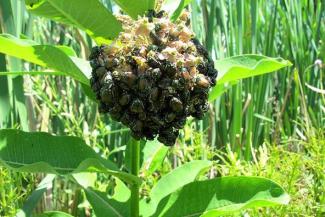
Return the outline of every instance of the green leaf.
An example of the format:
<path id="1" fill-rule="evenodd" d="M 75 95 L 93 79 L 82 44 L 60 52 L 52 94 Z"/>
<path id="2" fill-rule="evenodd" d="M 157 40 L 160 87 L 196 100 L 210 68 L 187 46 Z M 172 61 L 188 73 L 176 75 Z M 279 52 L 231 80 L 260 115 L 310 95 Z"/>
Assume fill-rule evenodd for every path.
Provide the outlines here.
<path id="1" fill-rule="evenodd" d="M 88 201 L 92 206 L 95 212 L 97 217 L 114 216 L 129 216 L 129 208 L 130 191 L 127 187 L 122 181 L 117 178 L 115 180 L 116 185 L 114 189 L 114 193 L 113 196 L 109 196 L 107 193 L 94 190 L 94 183 L 95 183 L 93 179 L 89 180 L 86 173 L 79 173 L 73 175 L 73 181 L 80 185 L 84 189 Z"/>
<path id="2" fill-rule="evenodd" d="M 19 39 L 13 36 L 6 34 L 0 34 L 0 52 L 8 55 L 23 59 L 41 66 L 49 68 L 59 72 L 63 72 L 67 75 L 89 86 L 89 81 L 86 75 L 79 68 L 74 62 L 75 61 L 84 62 L 75 57 L 69 57 L 66 52 L 62 51 L 62 47 L 58 49 L 56 46 L 48 45 L 39 45 L 35 44 L 29 40 L 23 39 Z"/>
<path id="3" fill-rule="evenodd" d="M 129 216 L 130 204 L 129 200 L 126 202 L 121 202 L 116 200 L 109 197 L 106 193 L 95 190 L 91 188 L 86 188 L 85 191 L 88 202 L 91 204 L 94 210 L 97 217 L 109 217 L 107 216 L 116 217 L 122 217 Z"/>
<path id="4" fill-rule="evenodd" d="M 10 123 L 10 116 L 11 110 L 9 89 L 8 82 L 8 78 L 6 77 L 0 76 L 0 84 L 1 88 L 0 95 L 0 127 L 6 128 L 4 127 L 9 127 Z M 6 65 L 6 60 L 4 55 L 0 54 L 0 70 L 7 70 Z"/>
<path id="5" fill-rule="evenodd" d="M 250 54 L 244 55 L 236 56 L 215 61 L 215 66 L 219 73 L 218 78 L 218 83 L 222 84 L 228 82 L 237 81 L 241 79 L 251 77 L 268 73 L 279 70 L 279 69 L 293 65 L 290 61 L 279 58 L 273 58 L 260 55 L 255 55 Z"/>
<path id="6" fill-rule="evenodd" d="M 74 217 L 69 214 L 63 212 L 57 211 L 49 211 L 47 212 L 46 212 L 42 214 L 35 216 L 38 217 Z"/>
<path id="7" fill-rule="evenodd" d="M 223 177 L 202 181 L 196 181 L 184 186 L 166 197 L 160 202 L 156 213 L 152 216 L 162 216 L 166 217 L 181 216 L 192 216 L 213 217 L 235 213 L 243 209 L 287 204 L 289 201 L 289 197 L 280 185 L 268 179 L 257 177 Z"/>
<path id="8" fill-rule="evenodd" d="M 99 172 L 115 176 L 130 183 L 140 183 L 140 179 L 136 177 L 118 170 L 115 164 L 102 158 L 81 139 L 77 137 L 65 136 L 54 136 L 47 133 L 39 132 L 30 133 L 12 129 L 2 129 L 0 132 L 0 164 L 15 171 L 22 172 L 28 172 L 47 173 L 65 175 L 73 173 L 86 172 Z"/>
<path id="9" fill-rule="evenodd" d="M 28 10 L 36 15 L 45 17 L 50 19 L 77 27 L 83 30 L 93 38 L 99 44 L 103 43 L 107 44 L 117 36 L 122 31 L 122 27 L 120 22 L 97 0 L 43 0 L 36 2 L 33 0 L 26 0 L 26 5 Z"/>
<path id="10" fill-rule="evenodd" d="M 77 55 L 75 51 L 74 52 L 73 48 L 65 46 L 60 45 L 56 46 L 56 47 L 60 49 L 66 54 L 69 56 L 73 57 L 77 57 Z M 27 40 L 29 39 L 25 38 L 23 39 Z M 37 44 L 36 41 L 35 43 Z"/>
<path id="11" fill-rule="evenodd" d="M 152 189 L 150 193 L 150 202 L 146 203 L 143 199 L 140 203 L 140 212 L 145 216 L 149 216 L 154 213 L 157 206 L 160 200 L 169 194 L 175 191 L 181 187 L 195 180 L 201 173 L 207 169 L 212 165 L 212 161 L 200 160 L 196 160 L 185 164 L 175 169 L 166 175 L 162 177 Z"/>
<path id="12" fill-rule="evenodd" d="M 255 55 L 250 54 L 244 55 L 236 56 L 215 61 L 215 67 L 218 71 L 218 79 L 217 84 L 212 90 L 209 97 L 209 101 L 213 101 L 226 90 L 222 88 L 226 82 L 232 85 L 237 83 L 241 79 L 247 78 L 268 73 L 276 71 L 285 67 L 291 66 L 293 64 L 290 61 L 279 58 L 273 58 L 260 55 Z"/>
<path id="13" fill-rule="evenodd" d="M 131 191 L 130 190 L 120 179 L 116 178 L 115 179 L 115 183 L 114 193 L 111 197 L 117 201 L 122 202 L 127 202 L 129 199 L 131 195 Z"/>
<path id="14" fill-rule="evenodd" d="M 150 175 L 161 166 L 168 152 L 169 148 L 164 145 L 156 140 L 152 140 L 154 141 L 147 141 L 145 145 L 142 150 L 143 158 L 142 166 L 141 167 L 141 171 L 145 173 L 147 177 L 149 175 Z"/>
<path id="15" fill-rule="evenodd" d="M 156 1 L 157 0 L 147 0 L 148 2 L 148 9 L 155 9 Z"/>
<path id="16" fill-rule="evenodd" d="M 83 187 L 84 188 L 90 187 L 94 187 L 96 185 L 97 175 L 96 173 L 82 172 L 80 173 L 76 173 L 72 174 L 72 177 L 69 177 L 71 180 L 77 183 Z"/>
<path id="17" fill-rule="evenodd" d="M 51 174 L 49 174 L 43 179 L 37 187 L 28 198 L 27 201 L 25 201 L 22 209 L 17 212 L 16 217 L 30 217 L 34 209 L 47 190 L 52 184 L 55 177 L 55 175 Z"/>
<path id="18" fill-rule="evenodd" d="M 224 93 L 234 85 L 238 83 L 238 81 L 231 81 L 233 82 L 225 83 L 220 83 L 222 84 L 217 83 L 215 87 L 210 91 L 209 96 L 209 100 L 210 102 L 215 100 L 216 99 Z"/>
<path id="19" fill-rule="evenodd" d="M 147 11 L 150 9 L 154 9 L 155 4 L 155 0 L 136 0 L 138 1 L 131 0 L 133 1 L 127 0 L 114 0 L 119 6 L 120 8 L 134 19 L 137 19 L 139 15 L 140 16 L 144 15 L 146 11 Z"/>

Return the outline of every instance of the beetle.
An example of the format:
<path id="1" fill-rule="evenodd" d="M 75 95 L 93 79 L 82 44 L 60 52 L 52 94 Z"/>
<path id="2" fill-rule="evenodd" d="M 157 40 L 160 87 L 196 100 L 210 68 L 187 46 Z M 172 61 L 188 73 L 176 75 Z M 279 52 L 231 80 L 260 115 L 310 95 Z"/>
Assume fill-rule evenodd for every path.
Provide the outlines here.
<path id="1" fill-rule="evenodd" d="M 176 117 L 176 115 L 177 114 L 173 113 L 170 112 L 166 114 L 165 117 L 165 121 L 168 123 L 172 122 Z"/>
<path id="2" fill-rule="evenodd" d="M 181 100 L 175 97 L 174 97 L 170 100 L 169 105 L 174 112 L 178 113 L 182 111 L 183 111 L 183 104 Z"/>
<path id="3" fill-rule="evenodd" d="M 155 68 L 161 68 L 162 67 L 160 62 L 154 58 L 152 57 L 148 57 L 147 59 L 147 63 L 150 67 Z"/>
<path id="4" fill-rule="evenodd" d="M 144 110 L 144 106 L 143 102 L 139 99 L 134 99 L 132 103 L 131 102 L 130 110 L 131 112 L 136 113 L 142 113 Z"/>
<path id="5" fill-rule="evenodd" d="M 106 73 L 107 72 L 105 67 L 101 66 L 102 67 L 98 67 L 95 71 L 95 72 L 99 79 L 101 79 Z"/>
<path id="6" fill-rule="evenodd" d="M 140 120 L 136 120 L 130 123 L 130 125 L 131 129 L 136 132 L 142 132 L 143 124 Z"/>
<path id="7" fill-rule="evenodd" d="M 152 79 L 150 80 L 157 81 L 161 78 L 162 74 L 160 69 L 158 68 L 153 68 L 155 69 L 148 70 L 148 76 Z"/>
<path id="8" fill-rule="evenodd" d="M 131 96 L 129 94 L 126 93 L 122 94 L 122 95 L 119 100 L 119 104 L 123 106 L 127 105 L 130 101 L 131 100 Z"/>
<path id="9" fill-rule="evenodd" d="M 172 146 L 174 145 L 177 138 L 179 134 L 179 131 L 177 130 L 173 130 L 173 128 L 166 128 L 159 131 L 159 133 L 158 141 L 159 141 L 165 145 L 168 146 Z"/>

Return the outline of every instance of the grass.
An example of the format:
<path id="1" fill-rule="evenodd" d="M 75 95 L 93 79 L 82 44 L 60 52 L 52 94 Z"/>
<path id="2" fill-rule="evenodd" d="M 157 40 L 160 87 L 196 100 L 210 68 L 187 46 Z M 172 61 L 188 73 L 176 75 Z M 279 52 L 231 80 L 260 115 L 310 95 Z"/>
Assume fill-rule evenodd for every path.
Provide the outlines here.
<path id="1" fill-rule="evenodd" d="M 29 174 L 23 174 L 10 171 L 6 169 L 0 168 L 0 216 L 7 217 L 15 216 L 19 208 L 22 207 L 23 203 L 27 198 L 30 193 L 32 192 L 35 187 L 35 183 L 39 181 Z"/>
<path id="2" fill-rule="evenodd" d="M 223 175 L 250 175 L 267 177 L 281 184 L 291 197 L 291 203 L 287 206 L 257 210 L 248 211 L 250 216 L 323 216 L 325 212 L 324 190 L 325 190 L 324 174 L 325 164 L 325 142 L 324 131 L 311 141 L 307 143 L 302 141 L 292 141 L 279 145 L 269 145 L 261 146 L 255 154 L 253 162 L 242 161 L 235 157 L 232 153 L 228 154 L 228 158 L 226 158 L 226 165 L 220 165 L 220 173 Z"/>
<path id="3" fill-rule="evenodd" d="M 178 145 L 170 151 L 164 165 L 152 176 L 144 177 L 146 182 L 142 190 L 143 196 L 150 190 L 150 186 L 162 175 L 179 165 L 195 159 L 213 159 L 216 163 L 216 168 L 210 172 L 210 176 L 221 175 L 257 175 L 271 178 L 284 186 L 293 199 L 287 207 L 252 210 L 240 215 L 261 216 L 325 216 L 325 173 L 325 97 L 306 87 L 305 83 L 320 89 L 324 89 L 324 67 L 315 66 L 314 62 L 319 59 L 325 62 L 325 1 L 273 0 L 268 1 L 254 0 L 247 1 L 233 0 L 203 0 L 191 2 L 191 8 L 193 29 L 215 59 L 246 53 L 259 53 L 270 56 L 280 56 L 294 63 L 294 67 L 269 75 L 244 80 L 230 89 L 212 104 L 211 112 L 201 121 L 189 120 L 178 141 Z M 97 105 L 85 97 L 79 84 L 69 78 L 36 76 L 23 77 L 0 77 L 0 128 L 16 127 L 33 131 L 40 130 L 62 135 L 74 135 L 82 137 L 97 151 L 104 156 L 108 156 L 121 167 L 125 167 L 123 151 L 108 155 L 114 150 L 122 149 L 129 140 L 129 132 L 121 124 L 111 121 L 109 117 L 98 115 Z M 29 19 L 23 19 L 24 8 L 18 5 L 24 1 L 2 1 L 0 6 L 11 9 L 1 15 L 0 31 L 15 34 L 22 33 L 41 43 L 58 44 L 66 45 L 74 48 L 80 57 L 86 57 L 92 43 L 86 35 L 73 28 L 43 19 L 26 15 Z M 0 168 L 0 216 L 13 216 L 40 180 L 40 176 L 14 173 Z M 57 209 L 84 216 L 91 211 L 81 192 L 64 179 L 58 179 L 49 195 L 53 196 L 51 203 L 46 206 L 43 200 L 37 210 Z M 17 69 L 35 70 L 36 66 L 8 58 L 6 63 L 4 57 L 0 54 L 0 70 Z M 112 186 L 101 185 L 102 189 L 111 189 Z M 106 0 L 104 4 L 111 5 L 110 1 Z M 103 180 L 104 176 L 97 179 Z"/>

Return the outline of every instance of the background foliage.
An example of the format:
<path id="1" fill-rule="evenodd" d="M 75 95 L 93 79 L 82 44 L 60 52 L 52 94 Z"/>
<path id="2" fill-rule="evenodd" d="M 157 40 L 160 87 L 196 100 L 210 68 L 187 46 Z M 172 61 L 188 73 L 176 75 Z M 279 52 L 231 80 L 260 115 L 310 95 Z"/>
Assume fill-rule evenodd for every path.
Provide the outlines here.
<path id="1" fill-rule="evenodd" d="M 158 178 L 172 169 L 195 159 L 209 159 L 219 163 L 209 173 L 210 177 L 225 175 L 257 175 L 271 178 L 283 185 L 292 198 L 291 205 L 278 209 L 249 210 L 251 216 L 281 216 L 285 214 L 292 216 L 303 213 L 307 216 L 320 216 L 324 214 L 325 168 L 324 145 L 325 135 L 325 96 L 314 89 L 324 90 L 324 64 L 314 63 L 318 59 L 325 63 L 325 1 L 279 0 L 264 1 L 260 0 L 243 1 L 239 0 L 204 0 L 192 2 L 189 6 L 191 12 L 193 29 L 215 59 L 248 53 L 253 53 L 276 57 L 282 56 L 294 63 L 292 67 L 281 70 L 276 73 L 243 80 L 233 86 L 229 86 L 226 93 L 212 102 L 212 108 L 202 121 L 189 120 L 174 149 L 168 150 L 161 146 L 157 150 L 144 150 L 144 154 L 157 161 L 141 162 L 148 165 L 147 169 L 140 174 L 148 180 L 143 186 L 142 194 L 145 198 Z M 128 167 L 128 162 L 124 162 L 123 151 L 130 136 L 128 130 L 118 123 L 111 121 L 109 117 L 98 115 L 97 105 L 85 96 L 81 85 L 71 78 L 46 76 L 14 76 L 0 76 L 0 128 L 18 128 L 27 131 L 44 131 L 62 135 L 73 135 L 82 137 L 101 155 L 117 163 L 119 167 Z M 27 37 L 41 44 L 64 45 L 73 48 L 78 57 L 87 58 L 94 43 L 85 33 L 67 25 L 57 23 L 30 14 L 25 8 L 25 2 L 21 0 L 0 1 L 0 33 L 8 33 L 23 38 Z M 74 216 L 90 216 L 92 211 L 88 203 L 84 201 L 85 195 L 78 187 L 61 177 L 46 189 L 46 196 L 37 206 L 38 211 L 58 209 L 70 213 Z M 0 216 L 13 216 L 43 177 L 16 173 L 0 168 Z M 0 71 L 40 71 L 42 67 L 0 54 Z M 96 188 L 112 193 L 114 182 L 107 183 L 104 176 L 98 174 Z M 117 10 L 116 6 L 108 0 L 104 0 L 103 4 L 110 10 Z M 164 159 L 164 164 L 160 164 L 158 159 Z M 124 0 L 119 3 L 122 8 Z M 84 23 L 75 26 L 88 25 Z"/>

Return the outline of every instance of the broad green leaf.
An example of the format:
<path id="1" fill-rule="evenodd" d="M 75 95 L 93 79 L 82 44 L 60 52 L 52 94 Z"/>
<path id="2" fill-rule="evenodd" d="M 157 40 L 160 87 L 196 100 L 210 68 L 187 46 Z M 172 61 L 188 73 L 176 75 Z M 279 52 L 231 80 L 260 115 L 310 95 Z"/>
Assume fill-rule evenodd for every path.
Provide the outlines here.
<path id="1" fill-rule="evenodd" d="M 155 9 L 156 4 L 156 0 L 147 0 L 148 2 L 148 9 Z"/>
<path id="2" fill-rule="evenodd" d="M 224 93 L 229 89 L 233 86 L 232 85 L 236 84 L 239 82 L 237 81 L 231 81 L 233 82 L 225 83 L 220 83 L 222 84 L 217 83 L 215 87 L 209 92 L 209 100 L 210 102 L 216 99 Z"/>
<path id="3" fill-rule="evenodd" d="M 122 181 L 117 178 L 115 180 L 116 185 L 114 189 L 114 193 L 113 196 L 110 196 L 106 193 L 95 190 L 93 186 L 94 182 L 87 179 L 86 173 L 73 174 L 73 181 L 80 185 L 84 189 L 88 201 L 92 206 L 95 212 L 97 217 L 114 216 L 120 217 L 129 216 L 129 205 L 130 191 L 127 187 Z"/>
<path id="4" fill-rule="evenodd" d="M 124 12 L 125 12 L 134 19 L 135 19 L 139 18 L 137 17 L 143 15 L 150 9 L 154 9 L 155 4 L 155 0 L 136 0 L 138 1 L 131 0 L 133 1 L 127 0 L 114 0 Z"/>
<path id="5" fill-rule="evenodd" d="M 127 202 L 129 199 L 131 195 L 131 191 L 130 190 L 120 179 L 116 178 L 115 179 L 115 185 L 116 183 L 114 190 L 114 194 L 112 195 L 112 199 L 113 199 L 120 202 Z"/>
<path id="6" fill-rule="evenodd" d="M 244 55 L 236 56 L 215 61 L 215 66 L 219 73 L 218 76 L 218 83 L 223 83 L 235 81 L 245 78 L 251 77 L 268 73 L 279 70 L 279 69 L 293 65 L 290 61 L 279 58 L 273 58 L 260 55 L 255 55 L 250 54 Z"/>
<path id="7" fill-rule="evenodd" d="M 2 129 L 0 132 L 0 164 L 15 171 L 23 172 L 47 173 L 64 175 L 82 172 L 100 172 L 118 177 L 130 183 L 140 182 L 139 178 L 136 177 L 118 170 L 115 164 L 102 158 L 81 139 L 77 137 L 65 136 L 54 136 L 47 133 L 39 132 L 30 133 L 12 129 Z"/>
<path id="8" fill-rule="evenodd" d="M 72 25 L 79 28 L 83 30 L 93 38 L 99 44 L 108 43 L 116 37 L 122 30 L 122 26 L 112 14 L 97 0 L 41 0 L 36 2 L 35 0 L 26 0 L 25 2 L 28 10 L 32 13 L 41 16 L 60 22 L 67 24 Z"/>
<path id="9" fill-rule="evenodd" d="M 192 161 L 181 166 L 175 169 L 166 175 L 162 177 L 152 189 L 149 196 L 151 201 L 147 204 L 143 199 L 140 203 L 140 213 L 145 216 L 149 216 L 154 213 L 157 206 L 160 200 L 171 193 L 175 191 L 181 187 L 189 183 L 194 181 L 203 171 L 207 169 L 212 165 L 212 161 L 200 160 L 195 160 L 197 161 Z"/>
<path id="10" fill-rule="evenodd" d="M 213 101 L 225 91 L 223 87 L 225 83 L 229 83 L 231 85 L 235 84 L 241 79 L 247 78 L 268 73 L 273 72 L 278 70 L 292 65 L 289 61 L 281 58 L 272 58 L 260 55 L 253 55 L 249 54 L 245 55 L 236 56 L 215 61 L 215 67 L 218 71 L 218 79 L 217 84 L 210 93 L 209 97 L 209 101 Z"/>
<path id="11" fill-rule="evenodd" d="M 62 212 L 58 211 L 50 211 L 46 212 L 42 214 L 35 216 L 38 217 L 73 217 L 73 216 L 67 213 Z"/>
<path id="12" fill-rule="evenodd" d="M 79 69 L 87 78 L 88 79 L 92 78 L 91 77 L 92 68 L 91 67 L 89 61 L 79 58 L 71 56 L 70 57 L 70 58 Z M 88 82 L 87 85 L 89 85 Z"/>
<path id="13" fill-rule="evenodd" d="M 152 140 L 154 141 L 147 141 L 145 145 L 142 150 L 143 158 L 143 160 L 141 168 L 141 172 L 145 173 L 147 175 L 146 176 L 151 174 L 161 166 L 167 154 L 169 149 L 164 145 L 156 140 Z"/>
<path id="14" fill-rule="evenodd" d="M 66 54 L 69 56 L 73 57 L 77 57 L 77 55 L 75 51 L 70 47 L 64 46 L 58 45 L 60 46 L 55 46 L 60 49 Z"/>
<path id="15" fill-rule="evenodd" d="M 130 205 L 129 201 L 125 202 L 120 202 L 116 200 L 109 197 L 106 193 L 95 190 L 91 188 L 86 188 L 85 191 L 88 202 L 91 204 L 97 217 L 109 217 L 107 216 L 114 217 L 124 217 L 129 216 Z"/>
<path id="16" fill-rule="evenodd" d="M 166 217 L 183 216 L 193 216 L 212 217 L 228 215 L 235 213 L 243 209 L 259 207 L 264 207 L 278 205 L 286 205 L 289 201 L 289 197 L 280 185 L 268 179 L 257 177 L 222 177 L 209 180 L 201 181 L 196 181 L 186 185 L 166 197 L 160 202 L 155 214 L 151 216 L 162 216 Z"/>
<path id="17" fill-rule="evenodd" d="M 90 86 L 85 84 L 81 84 L 81 85 L 83 91 L 92 101 L 97 102 L 96 95 L 93 91 Z"/>
<path id="18" fill-rule="evenodd" d="M 23 39 L 19 39 L 13 36 L 6 34 L 0 34 L 0 52 L 8 55 L 23 59 L 41 66 L 49 68 L 59 72 L 63 72 L 80 82 L 89 85 L 89 81 L 87 77 L 79 68 L 74 62 L 76 59 L 79 61 L 76 57 L 69 57 L 66 52 L 62 51 L 62 47 L 58 49 L 56 46 L 48 45 L 36 45 L 29 40 Z"/>
<path id="19" fill-rule="evenodd" d="M 95 187 L 96 182 L 97 178 L 97 174 L 95 173 L 81 172 L 83 173 L 78 173 L 72 174 L 72 181 L 78 180 L 77 183 L 83 187 L 85 188 L 90 187 Z"/>
<path id="20" fill-rule="evenodd" d="M 37 187 L 28 198 L 24 203 L 23 208 L 17 212 L 16 217 L 30 217 L 34 209 L 37 205 L 40 200 L 49 187 L 51 186 L 53 181 L 56 175 L 50 174 L 43 179 Z"/>

